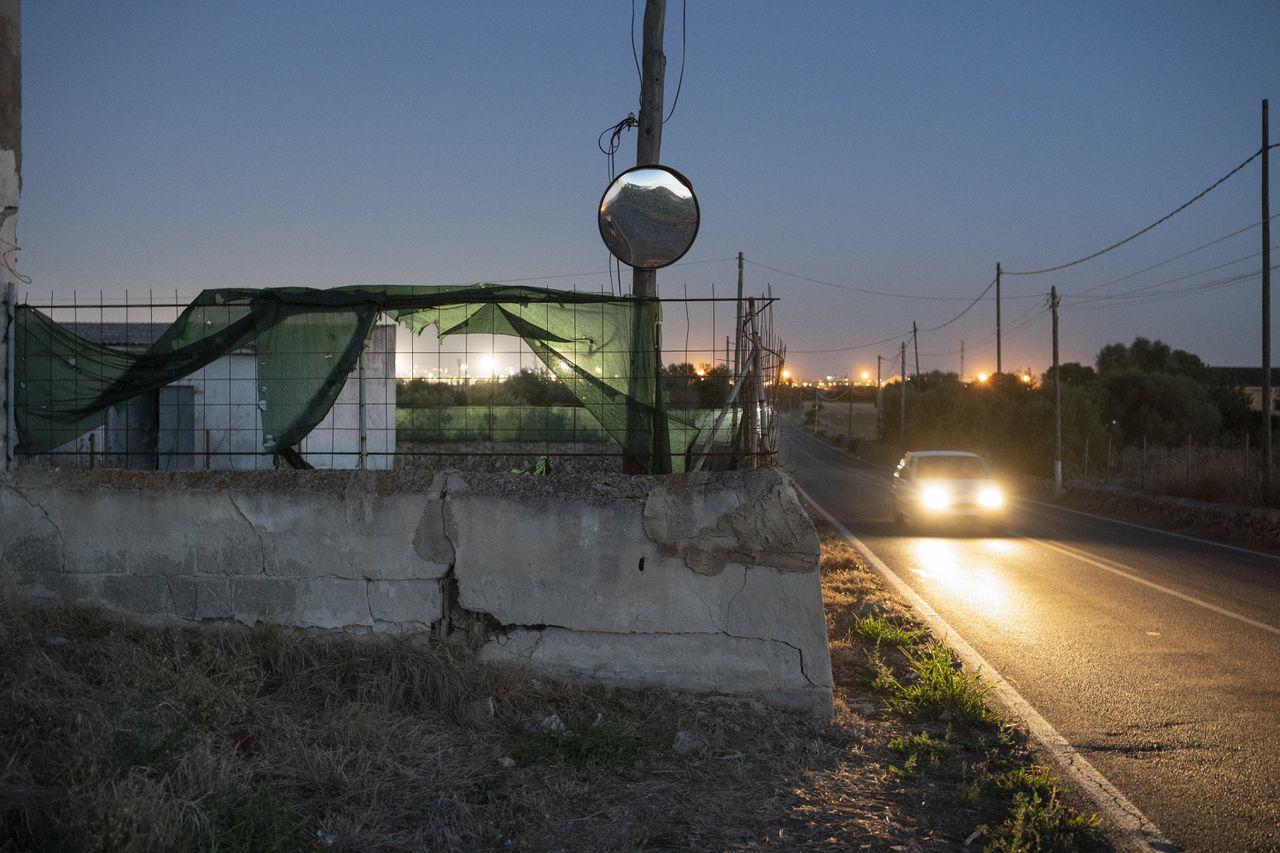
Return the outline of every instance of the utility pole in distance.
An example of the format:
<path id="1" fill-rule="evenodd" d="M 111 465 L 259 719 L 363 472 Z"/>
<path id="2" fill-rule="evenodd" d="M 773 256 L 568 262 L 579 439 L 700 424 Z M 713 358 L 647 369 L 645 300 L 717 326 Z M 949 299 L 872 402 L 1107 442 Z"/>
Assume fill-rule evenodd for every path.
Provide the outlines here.
<path id="1" fill-rule="evenodd" d="M 1054 497 L 1060 497 L 1064 494 L 1062 475 L 1061 395 L 1061 386 L 1059 364 L 1059 330 L 1058 315 L 1059 299 L 1055 286 L 1051 288 L 1050 301 L 1052 312 L 1052 351 L 1054 384 L 1055 428 L 1054 489 Z"/>
<path id="2" fill-rule="evenodd" d="M 901 371 L 900 394 L 900 441 L 904 452 L 906 448 L 906 394 L 907 390 L 906 375 L 906 362 L 905 341 L 901 341 Z"/>
<path id="3" fill-rule="evenodd" d="M 997 261 L 995 282 L 996 290 L 996 339 L 997 357 L 996 374 L 999 375 L 1002 371 L 1002 340 L 1001 317 L 1001 264 Z"/>
<path id="4" fill-rule="evenodd" d="M 656 164 L 660 162 L 665 68 L 666 59 L 662 49 L 665 17 L 665 0 L 647 0 L 643 21 L 643 43 L 642 72 L 636 160 L 636 166 Z M 656 270 L 633 269 L 633 296 L 657 297 Z"/>
<path id="5" fill-rule="evenodd" d="M 1274 413 L 1270 340 L 1270 316 L 1271 312 L 1270 285 L 1269 169 L 1268 99 L 1262 102 L 1261 195 L 1262 265 L 1262 341 L 1263 395 L 1262 404 L 1264 429 L 1263 444 L 1263 503 L 1270 500 L 1272 493 L 1273 450 L 1272 445 L 1272 421 Z"/>
<path id="6" fill-rule="evenodd" d="M 914 358 L 915 366 L 915 376 L 919 381 L 920 373 L 917 325 L 915 321 L 913 321 L 913 331 L 912 335 L 913 341 Z"/>
<path id="7" fill-rule="evenodd" d="M 882 390 L 881 368 L 882 356 L 877 353 L 877 363 L 876 384 L 877 388 L 875 405 L 878 412 L 881 408 Z"/>

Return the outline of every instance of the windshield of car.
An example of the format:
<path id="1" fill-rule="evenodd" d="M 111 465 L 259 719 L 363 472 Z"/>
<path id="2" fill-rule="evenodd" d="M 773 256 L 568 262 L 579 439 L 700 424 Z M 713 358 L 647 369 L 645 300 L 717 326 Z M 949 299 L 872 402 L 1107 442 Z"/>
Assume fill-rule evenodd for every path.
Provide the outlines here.
<path id="1" fill-rule="evenodd" d="M 923 479 L 929 478 L 952 479 L 977 479 L 991 477 L 990 472 L 979 458 L 971 456 L 929 456 L 917 458 L 915 466 L 916 476 Z"/>

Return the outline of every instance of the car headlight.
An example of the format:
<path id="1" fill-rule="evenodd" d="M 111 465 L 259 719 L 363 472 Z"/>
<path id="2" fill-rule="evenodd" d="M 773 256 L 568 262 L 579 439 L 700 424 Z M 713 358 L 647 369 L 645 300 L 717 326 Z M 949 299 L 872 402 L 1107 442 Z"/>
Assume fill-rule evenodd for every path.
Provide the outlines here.
<path id="1" fill-rule="evenodd" d="M 979 504 L 985 508 L 992 509 L 1000 508 L 1003 504 L 1004 500 L 1003 494 L 999 488 L 993 486 L 989 486 L 980 490 L 978 497 Z"/>
<path id="2" fill-rule="evenodd" d="M 949 492 L 945 487 L 935 485 L 924 488 L 921 494 L 921 501 L 924 507 L 931 510 L 940 510 L 944 509 L 950 505 L 951 499 Z"/>

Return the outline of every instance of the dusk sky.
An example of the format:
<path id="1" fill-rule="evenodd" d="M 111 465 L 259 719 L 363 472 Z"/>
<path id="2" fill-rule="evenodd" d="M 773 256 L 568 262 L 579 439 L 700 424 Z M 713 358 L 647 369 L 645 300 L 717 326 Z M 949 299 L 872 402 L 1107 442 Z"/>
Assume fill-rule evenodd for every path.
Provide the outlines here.
<path id="1" fill-rule="evenodd" d="M 611 286 L 594 212 L 609 176 L 596 138 L 639 105 L 627 0 L 541 3 L 424 2 L 41 2 L 23 5 L 24 147 L 19 270 L 31 278 L 28 300 L 195 294 L 203 288 L 504 281 L 547 276 L 542 286 L 599 290 Z M 700 200 L 703 227 L 685 262 L 657 274 L 663 296 L 731 294 L 738 253 L 745 252 L 747 290 L 779 296 L 774 322 L 795 370 L 808 375 L 874 370 L 876 354 L 892 355 L 915 320 L 923 330 L 951 319 L 991 282 L 997 260 L 1013 272 L 1056 265 L 1090 254 L 1148 225 L 1216 181 L 1260 148 L 1260 100 L 1280 98 L 1280 2 L 886 3 L 690 0 L 683 86 L 663 136 L 662 161 L 689 176 Z M 1059 273 L 1004 279 L 1005 369 L 1048 366 L 1051 319 L 1042 310 L 1051 284 L 1062 294 L 1062 360 L 1091 363 L 1101 345 L 1140 336 L 1159 338 L 1222 366 L 1260 364 L 1260 162 L 1256 160 L 1186 211 L 1122 248 Z M 959 371 L 959 345 L 965 340 L 967 374 L 995 368 L 993 292 L 962 319 L 920 337 L 920 367 Z M 667 0 L 667 109 L 682 67 L 681 0 Z M 624 136 L 618 169 L 634 164 L 634 132 Z M 690 347 L 711 344 L 711 329 L 697 322 Z M 637 0 L 636 49 L 644 0 Z"/>

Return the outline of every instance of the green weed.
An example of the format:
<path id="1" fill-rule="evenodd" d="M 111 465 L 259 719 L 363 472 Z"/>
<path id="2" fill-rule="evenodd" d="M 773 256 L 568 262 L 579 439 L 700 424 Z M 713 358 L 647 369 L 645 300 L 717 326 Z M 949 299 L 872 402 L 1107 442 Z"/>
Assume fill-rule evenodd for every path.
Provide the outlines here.
<path id="1" fill-rule="evenodd" d="M 890 764 L 889 769 L 890 773 L 904 778 L 912 776 L 921 769 L 938 766 L 946 755 L 947 745 L 945 740 L 936 738 L 925 731 L 914 734 L 899 736 L 889 741 L 889 748 L 905 757 L 901 766 Z"/>
<path id="2" fill-rule="evenodd" d="M 1060 853 L 1075 853 L 1097 849 L 1105 845 L 1105 838 L 1100 828 L 1100 819 L 1094 814 L 1082 814 L 1060 803 L 1057 797 L 1057 791 L 1050 786 L 1047 793 L 1018 791 L 1014 796 L 1009 816 L 995 828 L 984 827 L 984 833 L 987 837 L 986 850 L 1001 853 L 1029 853 L 1041 851 Z"/>
<path id="3" fill-rule="evenodd" d="M 909 670 L 905 679 L 899 680 L 879 656 L 873 657 L 872 664 L 875 674 L 872 685 L 889 696 L 888 704 L 891 708 L 909 719 L 926 720 L 947 720 L 974 726 L 990 726 L 998 723 L 998 717 L 985 705 L 984 697 L 993 688 L 974 673 L 966 673 L 956 668 L 950 652 L 944 646 L 932 645 L 917 653 L 905 652 Z"/>
<path id="4" fill-rule="evenodd" d="M 879 645 L 901 647 L 913 645 L 928 633 L 922 629 L 911 629 L 897 622 L 875 614 L 855 618 L 851 633 L 856 632 Z"/>

